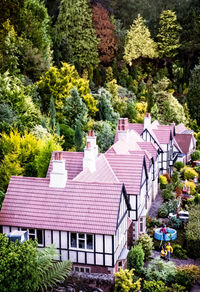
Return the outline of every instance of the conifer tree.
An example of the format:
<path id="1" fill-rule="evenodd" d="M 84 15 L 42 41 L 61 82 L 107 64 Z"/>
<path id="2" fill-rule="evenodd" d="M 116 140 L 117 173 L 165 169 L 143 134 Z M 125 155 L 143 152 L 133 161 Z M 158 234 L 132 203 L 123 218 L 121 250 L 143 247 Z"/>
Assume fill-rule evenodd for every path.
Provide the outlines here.
<path id="1" fill-rule="evenodd" d="M 159 52 L 160 57 L 166 57 L 168 58 L 173 57 L 177 55 L 180 44 L 179 40 L 181 28 L 180 24 L 178 23 L 176 13 L 170 10 L 164 10 L 160 16 L 159 26 L 159 30 L 157 35 L 158 43 L 157 41 Z"/>
<path id="2" fill-rule="evenodd" d="M 74 63 L 77 68 L 81 69 L 85 68 L 96 67 L 99 61 L 98 58 L 97 46 L 98 42 L 94 29 L 92 25 L 92 13 L 87 0 L 61 0 L 59 9 L 59 13 L 54 29 L 54 42 L 61 45 L 65 37 L 67 40 L 73 55 Z"/>
<path id="3" fill-rule="evenodd" d="M 54 132 L 56 123 L 56 111 L 55 107 L 54 100 L 53 96 L 51 96 L 50 107 L 50 117 L 49 126 L 52 132 Z"/>
<path id="4" fill-rule="evenodd" d="M 75 133 L 74 140 L 77 153 L 78 152 L 82 151 L 83 138 L 83 134 L 81 122 L 79 121 L 77 121 L 75 129 Z"/>
<path id="5" fill-rule="evenodd" d="M 139 15 L 138 15 L 137 19 L 135 19 L 128 32 L 127 33 L 125 42 L 124 59 L 127 64 L 132 65 L 132 61 L 141 57 L 146 58 L 154 58 L 156 55 L 156 44 L 150 36 L 150 32 L 145 23 L 144 19 Z"/>
<path id="6" fill-rule="evenodd" d="M 196 65 L 194 69 L 192 70 L 191 75 L 189 82 L 188 94 L 187 97 L 188 105 L 190 113 L 192 119 L 196 119 L 199 126 L 200 124 L 200 65 Z"/>
<path id="7" fill-rule="evenodd" d="M 103 8 L 101 4 L 97 3 L 92 9 L 93 15 L 92 15 L 94 27 L 95 27 L 97 36 L 100 40 L 98 45 L 99 53 L 99 57 L 102 63 L 106 64 L 111 62 L 115 56 L 117 49 L 116 41 L 114 33 L 114 25 L 111 23 L 108 12 L 105 8 Z"/>

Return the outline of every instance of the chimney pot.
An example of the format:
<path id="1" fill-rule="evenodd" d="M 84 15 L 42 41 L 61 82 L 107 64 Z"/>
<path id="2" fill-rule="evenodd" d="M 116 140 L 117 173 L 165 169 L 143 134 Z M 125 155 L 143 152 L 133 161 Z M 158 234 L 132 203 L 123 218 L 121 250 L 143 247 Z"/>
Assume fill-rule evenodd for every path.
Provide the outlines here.
<path id="1" fill-rule="evenodd" d="M 150 117 L 150 113 L 146 113 L 145 116 L 146 117 Z"/>
<path id="2" fill-rule="evenodd" d="M 62 152 L 58 152 L 59 158 L 58 160 L 62 160 L 63 159 Z"/>
<path id="3" fill-rule="evenodd" d="M 91 130 L 88 131 L 88 136 L 91 136 Z"/>
<path id="4" fill-rule="evenodd" d="M 95 135 L 94 130 L 92 130 L 91 135 L 93 138 Z"/>

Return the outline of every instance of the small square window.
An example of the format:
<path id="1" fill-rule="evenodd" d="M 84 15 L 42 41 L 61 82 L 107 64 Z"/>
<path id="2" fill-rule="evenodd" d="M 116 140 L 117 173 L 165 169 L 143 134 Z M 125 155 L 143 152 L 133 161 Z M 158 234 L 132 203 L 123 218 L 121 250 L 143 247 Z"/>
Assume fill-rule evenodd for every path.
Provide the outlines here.
<path id="1" fill-rule="evenodd" d="M 35 229 L 29 229 L 29 234 L 35 234 Z"/>
<path id="2" fill-rule="evenodd" d="M 79 248 L 84 249 L 85 249 L 85 240 L 80 240 L 79 238 Z"/>
<path id="3" fill-rule="evenodd" d="M 84 268 L 80 268 L 80 272 L 83 272 L 84 274 Z"/>
<path id="4" fill-rule="evenodd" d="M 79 272 L 79 267 L 74 267 L 74 271 Z"/>
<path id="5" fill-rule="evenodd" d="M 35 240 L 35 235 L 29 234 L 29 239 Z"/>
<path id="6" fill-rule="evenodd" d="M 93 249 L 93 236 L 89 234 L 87 234 L 87 249 Z"/>
<path id="7" fill-rule="evenodd" d="M 43 230 L 39 229 L 38 231 L 37 229 L 37 236 L 38 244 L 42 245 L 43 243 Z"/>
<path id="8" fill-rule="evenodd" d="M 88 268 L 86 268 L 85 271 L 86 273 L 90 273 L 90 269 Z"/>
<path id="9" fill-rule="evenodd" d="M 85 238 L 85 234 L 83 234 L 79 233 L 79 238 L 84 239 Z"/>

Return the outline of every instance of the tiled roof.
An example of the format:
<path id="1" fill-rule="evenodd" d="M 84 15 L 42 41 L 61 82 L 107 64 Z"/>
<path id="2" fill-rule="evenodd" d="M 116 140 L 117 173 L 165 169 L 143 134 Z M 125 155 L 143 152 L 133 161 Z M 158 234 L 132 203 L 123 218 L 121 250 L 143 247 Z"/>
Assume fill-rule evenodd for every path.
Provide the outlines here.
<path id="1" fill-rule="evenodd" d="M 187 130 L 188 130 L 183 123 L 178 124 L 180 125 L 175 126 L 175 129 L 176 133 L 180 133 L 179 134 Z"/>
<path id="2" fill-rule="evenodd" d="M 44 229 L 79 232 L 102 234 L 114 234 L 116 227 L 119 206 L 122 189 L 122 184 L 117 183 L 113 184 L 99 183 L 87 183 L 72 181 L 68 181 L 64 189 L 52 188 L 49 187 L 49 178 L 11 177 L 10 182 L 0 215 L 0 225 L 9 226 L 13 226 Z"/>
<path id="3" fill-rule="evenodd" d="M 156 145 L 151 142 L 139 142 L 137 143 L 142 150 L 146 150 L 147 151 L 151 154 L 155 161 L 157 156 L 158 147 L 156 147 Z"/>
<path id="4" fill-rule="evenodd" d="M 182 152 L 185 154 L 188 154 L 189 153 L 189 149 L 192 137 L 192 135 L 190 134 L 176 134 L 175 139 Z"/>
<path id="5" fill-rule="evenodd" d="M 62 151 L 62 155 L 64 160 L 66 161 L 65 166 L 68 172 L 68 179 L 71 180 L 79 174 L 83 169 L 83 159 L 84 153 L 82 152 L 72 152 Z M 53 151 L 47 174 L 47 177 L 49 177 L 52 169 L 52 161 L 54 157 L 55 153 Z"/>
<path id="6" fill-rule="evenodd" d="M 160 144 L 168 144 L 170 141 L 170 131 L 168 130 L 157 129 L 153 129 L 153 131 L 157 139 Z"/>
<path id="7" fill-rule="evenodd" d="M 119 182 L 119 181 L 109 164 L 107 160 L 104 155 L 102 153 L 96 161 L 96 171 L 92 173 L 88 170 L 90 169 L 86 169 L 74 178 L 74 181 L 91 182 L 107 182 L 114 183 Z"/>
<path id="8" fill-rule="evenodd" d="M 141 135 L 144 129 L 144 125 L 143 124 L 129 123 L 129 130 L 134 130 L 140 135 Z"/>
<path id="9" fill-rule="evenodd" d="M 140 194 L 140 189 L 143 166 L 144 156 L 139 150 L 138 152 L 134 154 L 124 155 L 123 154 L 119 155 L 114 155 L 107 153 L 105 155 L 106 158 L 113 171 L 120 182 L 125 184 L 126 190 L 128 194 Z"/>

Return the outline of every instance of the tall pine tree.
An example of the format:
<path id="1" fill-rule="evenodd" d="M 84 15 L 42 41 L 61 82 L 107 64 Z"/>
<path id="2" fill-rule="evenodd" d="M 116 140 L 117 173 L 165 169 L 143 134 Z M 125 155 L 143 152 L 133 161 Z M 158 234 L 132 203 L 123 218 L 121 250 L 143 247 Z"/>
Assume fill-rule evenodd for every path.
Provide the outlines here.
<path id="1" fill-rule="evenodd" d="M 57 45 L 62 45 L 63 39 L 67 39 L 71 52 L 72 50 L 74 64 L 75 64 L 77 69 L 81 70 L 85 68 L 89 68 L 97 66 L 99 62 L 98 57 L 98 53 L 97 49 L 98 41 L 96 36 L 95 31 L 92 25 L 92 13 L 87 0 L 61 0 L 59 9 L 59 13 L 54 29 L 54 43 L 57 43 Z"/>

